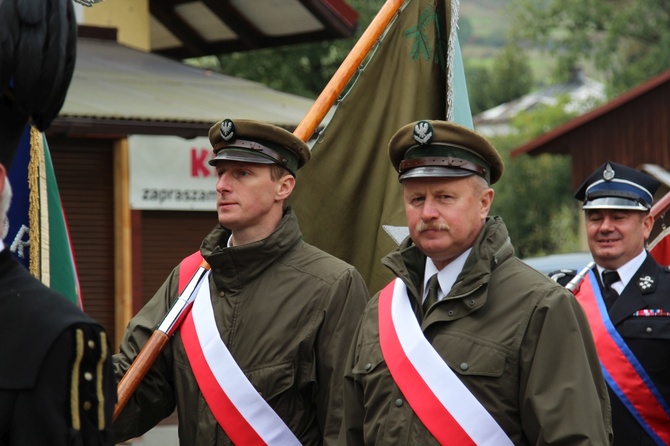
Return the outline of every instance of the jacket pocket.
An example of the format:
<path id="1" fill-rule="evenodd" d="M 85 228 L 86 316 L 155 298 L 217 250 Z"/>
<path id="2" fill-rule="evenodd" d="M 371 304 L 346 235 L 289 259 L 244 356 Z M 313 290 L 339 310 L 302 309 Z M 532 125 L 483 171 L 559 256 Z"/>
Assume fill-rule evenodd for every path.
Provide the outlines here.
<path id="1" fill-rule="evenodd" d="M 638 317 L 630 318 L 624 321 L 622 327 L 622 335 L 626 338 L 655 339 L 670 340 L 670 317 L 660 316 L 662 317 Z"/>
<path id="2" fill-rule="evenodd" d="M 507 354 L 503 348 L 479 340 L 443 334 L 438 334 L 434 339 L 433 344 L 435 349 L 449 366 L 460 375 L 472 375 L 492 377 L 502 377 L 507 357 Z"/>
<path id="3" fill-rule="evenodd" d="M 355 375 L 368 375 L 377 370 L 379 365 L 384 362 L 384 359 L 379 344 L 375 343 L 369 343 L 361 347 L 360 354 L 351 372 Z"/>
<path id="4" fill-rule="evenodd" d="M 292 387 L 294 383 L 295 375 L 292 361 L 279 364 L 275 364 L 245 372 L 246 376 L 263 398 L 267 401 L 269 401 Z"/>

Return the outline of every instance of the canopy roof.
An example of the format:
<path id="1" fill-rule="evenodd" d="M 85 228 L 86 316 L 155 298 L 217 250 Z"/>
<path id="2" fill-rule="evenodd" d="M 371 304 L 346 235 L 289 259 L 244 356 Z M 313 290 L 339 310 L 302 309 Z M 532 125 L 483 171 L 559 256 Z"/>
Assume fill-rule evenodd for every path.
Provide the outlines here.
<path id="1" fill-rule="evenodd" d="M 353 36 L 359 14 L 346 4 L 344 0 L 149 0 L 151 17 L 150 32 L 150 51 L 176 59 L 180 59 L 318 41 Z"/>
<path id="2" fill-rule="evenodd" d="M 220 74 L 207 70 L 193 67 L 161 56 L 132 49 L 110 41 L 79 37 L 75 72 L 63 108 L 49 130 L 53 132 L 69 133 L 162 134 L 190 137 L 206 135 L 209 128 L 216 121 L 226 117 L 257 119 L 278 125 L 291 130 L 300 123 L 312 105 L 313 100 L 271 89 L 263 84 Z"/>

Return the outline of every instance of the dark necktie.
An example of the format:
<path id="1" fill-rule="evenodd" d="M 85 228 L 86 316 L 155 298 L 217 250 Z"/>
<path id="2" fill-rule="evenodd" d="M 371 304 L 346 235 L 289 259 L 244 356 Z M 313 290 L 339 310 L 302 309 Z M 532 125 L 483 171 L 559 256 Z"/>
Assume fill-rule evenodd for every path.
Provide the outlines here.
<path id="1" fill-rule="evenodd" d="M 609 311 L 612 305 L 619 295 L 618 292 L 611 287 L 612 284 L 620 280 L 619 274 L 615 271 L 603 271 L 602 276 L 603 286 L 604 284 L 603 292 L 603 296 L 606 306 Z"/>
<path id="2" fill-rule="evenodd" d="M 433 304 L 437 302 L 438 293 L 439 287 L 438 274 L 434 274 L 429 280 L 427 285 L 428 293 L 426 298 L 423 303 L 423 308 L 424 316 L 428 310 Z"/>

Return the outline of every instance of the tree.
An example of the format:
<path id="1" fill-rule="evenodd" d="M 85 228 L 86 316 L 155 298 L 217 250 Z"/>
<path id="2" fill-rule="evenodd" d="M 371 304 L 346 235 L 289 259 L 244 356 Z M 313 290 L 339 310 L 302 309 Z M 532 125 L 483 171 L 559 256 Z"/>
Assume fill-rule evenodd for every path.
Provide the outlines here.
<path id="1" fill-rule="evenodd" d="M 517 41 L 527 40 L 557 57 L 556 75 L 558 80 L 565 80 L 573 68 L 581 63 L 593 64 L 606 78 L 610 95 L 617 95 L 670 68 L 670 54 L 667 50 L 670 39 L 670 2 L 663 0 L 632 1 L 628 0 L 513 0 L 511 4 L 513 38 Z"/>
<path id="2" fill-rule="evenodd" d="M 564 112 L 568 97 L 560 99 L 556 105 L 522 113 L 514 119 L 512 125 L 517 131 L 507 136 L 490 138 L 502 156 L 505 166 L 504 175 L 496 186 L 496 194 L 491 213 L 502 216 L 505 221 L 518 256 L 523 257 L 535 256 L 579 250 L 579 241 L 578 210 L 570 188 L 570 159 L 566 156 L 546 154 L 532 157 L 524 156 L 510 160 L 509 153 L 513 149 L 573 117 L 570 113 Z"/>
<path id="3" fill-rule="evenodd" d="M 475 115 L 495 106 L 518 98 L 528 93 L 533 86 L 533 75 L 526 54 L 508 43 L 496 56 L 490 68 L 482 66 L 466 66 L 466 77 L 468 85 L 468 92 L 472 113 Z"/>

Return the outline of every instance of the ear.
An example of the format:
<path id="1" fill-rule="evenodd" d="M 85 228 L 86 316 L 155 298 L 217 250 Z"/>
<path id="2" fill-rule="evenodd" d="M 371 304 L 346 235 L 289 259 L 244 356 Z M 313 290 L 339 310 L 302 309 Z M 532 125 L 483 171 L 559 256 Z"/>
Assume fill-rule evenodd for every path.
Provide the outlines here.
<path id="1" fill-rule="evenodd" d="M 495 193 L 493 189 L 489 187 L 483 190 L 480 196 L 480 202 L 481 206 L 480 209 L 481 217 L 484 218 L 488 215 L 493 199 Z"/>
<path id="2" fill-rule="evenodd" d="M 277 192 L 276 196 L 275 201 L 285 201 L 291 194 L 295 186 L 295 177 L 289 174 L 287 174 L 278 180 L 277 185 Z"/>
<path id="3" fill-rule="evenodd" d="M 651 213 L 647 213 L 647 214 L 643 216 L 642 225 L 643 223 L 643 232 L 644 238 L 646 241 L 649 237 L 653 228 L 654 222 L 654 216 L 651 215 Z"/>

